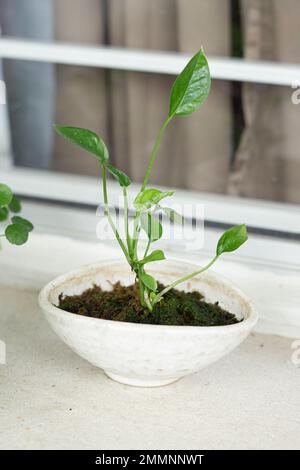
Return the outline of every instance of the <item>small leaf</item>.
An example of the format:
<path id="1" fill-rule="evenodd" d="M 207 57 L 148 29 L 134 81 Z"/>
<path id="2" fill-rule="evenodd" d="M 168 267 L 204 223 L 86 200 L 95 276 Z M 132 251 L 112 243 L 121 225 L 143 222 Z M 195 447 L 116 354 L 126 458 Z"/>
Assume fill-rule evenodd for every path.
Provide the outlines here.
<path id="1" fill-rule="evenodd" d="M 131 184 L 131 180 L 130 179 L 125 173 L 120 170 L 119 170 L 112 165 L 111 164 L 107 164 L 106 167 L 109 172 L 114 176 L 119 183 L 121 187 L 127 187 Z"/>
<path id="2" fill-rule="evenodd" d="M 60 126 L 56 125 L 54 127 L 57 133 L 62 136 L 69 140 L 80 147 L 96 156 L 102 165 L 104 165 L 108 162 L 109 154 L 107 148 L 104 142 L 95 132 L 85 129 L 77 127 L 65 126 Z"/>
<path id="3" fill-rule="evenodd" d="M 160 261 L 166 259 L 164 254 L 162 250 L 154 250 L 153 252 L 142 260 L 140 262 L 141 265 L 147 264 L 147 263 L 156 261 Z"/>
<path id="4" fill-rule="evenodd" d="M 234 226 L 223 233 L 218 242 L 216 252 L 218 256 L 225 252 L 231 252 L 237 250 L 242 244 L 246 242 L 248 238 L 246 225 L 242 225 Z"/>
<path id="5" fill-rule="evenodd" d="M 184 225 L 184 217 L 173 209 L 165 207 L 161 207 L 161 208 L 165 213 L 168 217 L 170 221 L 177 224 Z"/>
<path id="6" fill-rule="evenodd" d="M 22 206 L 21 207 L 21 202 L 19 198 L 15 196 L 14 195 L 9 205 L 10 212 L 17 213 L 21 212 Z"/>
<path id="7" fill-rule="evenodd" d="M 146 272 L 140 272 L 139 275 L 139 277 L 143 284 L 151 291 L 156 292 L 157 288 L 157 283 L 155 279 L 151 276 L 150 275 L 145 273 Z"/>
<path id="8" fill-rule="evenodd" d="M 28 232 L 30 232 L 32 231 L 34 227 L 32 223 L 26 219 L 23 218 L 19 216 L 16 216 L 12 217 L 12 222 L 15 224 L 20 224 L 24 226 Z"/>
<path id="9" fill-rule="evenodd" d="M 147 233 L 148 239 L 152 242 L 154 242 L 158 240 L 162 237 L 163 229 L 161 224 L 158 219 L 157 219 L 151 214 L 147 213 L 143 213 L 141 216 L 141 225 L 142 229 Z"/>
<path id="10" fill-rule="evenodd" d="M 7 208 L 6 207 L 2 207 L 1 209 L 0 207 L 0 222 L 2 222 L 6 220 L 7 220 L 9 212 Z"/>
<path id="11" fill-rule="evenodd" d="M 25 226 L 21 224 L 11 224 L 6 227 L 5 231 L 5 235 L 7 239 L 11 244 L 20 245 L 25 244 L 28 239 L 29 233 Z"/>
<path id="12" fill-rule="evenodd" d="M 209 68 L 203 49 L 200 49 L 192 58 L 181 73 L 176 79 L 171 90 L 169 116 L 172 117 L 176 115 L 189 115 L 198 109 L 203 103 L 209 94 L 211 83 Z"/>
<path id="13" fill-rule="evenodd" d="M 11 201 L 13 197 L 13 194 L 11 190 L 7 185 L 3 184 L 0 183 L 0 207 L 2 207 L 8 205 Z"/>
<path id="14" fill-rule="evenodd" d="M 174 193 L 174 191 L 169 191 L 163 192 L 157 189 L 153 188 L 148 188 L 141 192 L 137 195 L 134 201 L 134 205 L 137 210 L 144 210 L 149 208 L 154 205 L 158 204 L 160 201 L 166 197 L 172 196 Z"/>

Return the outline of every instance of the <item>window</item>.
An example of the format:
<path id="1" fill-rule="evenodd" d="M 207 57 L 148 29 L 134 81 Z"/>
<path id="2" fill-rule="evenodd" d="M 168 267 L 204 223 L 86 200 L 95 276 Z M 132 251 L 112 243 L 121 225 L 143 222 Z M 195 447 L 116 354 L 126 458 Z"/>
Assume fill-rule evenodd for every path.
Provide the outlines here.
<path id="1" fill-rule="evenodd" d="M 1 106 L 0 120 L 1 138 L 0 166 L 7 180 L 28 196 L 96 204 L 97 181 L 84 179 L 97 174 L 97 165 L 92 159 L 68 145 L 53 134 L 51 126 L 54 121 L 94 128 L 108 141 L 114 163 L 129 173 L 136 182 L 140 181 L 146 159 L 168 106 L 169 87 L 191 53 L 203 43 L 209 56 L 214 85 L 210 99 L 199 113 L 185 120 L 178 118 L 169 129 L 160 151 L 160 168 L 153 176 L 154 183 L 192 191 L 186 193 L 186 197 L 201 197 L 206 204 L 206 218 L 212 224 L 230 224 L 246 219 L 253 230 L 259 230 L 292 233 L 295 239 L 300 234 L 299 209 L 300 196 L 299 115 L 297 82 L 300 78 L 297 47 L 298 39 L 297 11 L 300 6 L 292 0 L 286 2 L 270 1 L 271 9 L 267 10 L 263 3 L 215 0 L 205 1 L 162 0 L 150 2 L 143 0 L 86 0 L 35 1 L 2 0 L 0 52 L 2 59 L 2 78 L 6 85 L 7 106 Z M 70 189 L 60 191 L 56 190 L 60 185 Z M 67 182 L 61 174 L 68 173 Z M 86 186 L 91 189 L 83 194 Z M 74 180 L 78 186 L 74 192 Z M 71 173 L 81 176 L 72 178 Z"/>

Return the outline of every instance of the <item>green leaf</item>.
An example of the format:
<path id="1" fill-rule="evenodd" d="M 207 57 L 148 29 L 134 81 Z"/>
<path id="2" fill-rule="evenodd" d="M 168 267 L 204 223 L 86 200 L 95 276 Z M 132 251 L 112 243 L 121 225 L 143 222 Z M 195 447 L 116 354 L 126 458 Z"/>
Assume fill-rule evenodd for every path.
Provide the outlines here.
<path id="1" fill-rule="evenodd" d="M 140 262 L 141 265 L 143 265 L 150 262 L 159 261 L 166 259 L 164 254 L 162 250 L 154 250 L 153 252 L 142 260 Z"/>
<path id="2" fill-rule="evenodd" d="M 218 256 L 225 252 L 231 252 L 237 250 L 240 246 L 246 242 L 248 238 L 246 225 L 242 225 L 234 226 L 223 233 L 218 242 L 216 252 Z"/>
<path id="3" fill-rule="evenodd" d="M 147 213 L 143 213 L 141 216 L 141 225 L 142 229 L 147 233 L 148 239 L 152 242 L 154 242 L 158 240 L 162 237 L 163 229 L 161 224 L 158 219 L 157 219 L 151 214 Z"/>
<path id="4" fill-rule="evenodd" d="M 1 209 L 0 207 L 0 222 L 2 222 L 6 220 L 7 220 L 9 212 L 7 208 L 6 207 L 2 207 Z"/>
<path id="5" fill-rule="evenodd" d="M 169 117 L 172 117 L 176 115 L 189 115 L 198 109 L 203 103 L 209 94 L 211 83 L 210 73 L 207 60 L 204 53 L 203 49 L 200 49 L 192 58 L 174 82 L 171 92 L 170 100 Z"/>
<path id="6" fill-rule="evenodd" d="M 112 165 L 111 164 L 107 164 L 106 167 L 109 172 L 114 176 L 119 183 L 121 187 L 127 187 L 131 184 L 131 180 L 130 179 L 125 173 L 120 170 L 119 170 Z"/>
<path id="7" fill-rule="evenodd" d="M 29 234 L 28 229 L 21 224 L 11 224 L 6 227 L 5 231 L 5 235 L 8 241 L 12 244 L 18 245 L 22 245 L 27 242 Z"/>
<path id="8" fill-rule="evenodd" d="M 143 284 L 151 291 L 156 292 L 157 288 L 157 283 L 155 279 L 151 276 L 150 275 L 145 273 L 146 272 L 140 272 L 139 275 L 139 277 Z"/>
<path id="9" fill-rule="evenodd" d="M 0 207 L 2 207 L 8 205 L 11 201 L 13 197 L 13 194 L 11 190 L 7 185 L 3 184 L 0 183 Z"/>
<path id="10" fill-rule="evenodd" d="M 24 226 L 28 232 L 30 232 L 32 231 L 34 227 L 32 223 L 26 219 L 23 218 L 19 216 L 16 216 L 12 217 L 12 222 L 15 224 L 20 224 Z"/>
<path id="11" fill-rule="evenodd" d="M 137 195 L 134 201 L 134 205 L 137 210 L 144 210 L 149 208 L 154 205 L 158 204 L 160 201 L 166 197 L 172 196 L 174 193 L 174 191 L 169 191 L 163 192 L 157 189 L 153 188 L 148 188 L 141 192 Z"/>
<path id="12" fill-rule="evenodd" d="M 184 224 L 184 217 L 173 209 L 165 207 L 161 207 L 161 208 L 165 213 L 171 222 L 182 225 Z"/>
<path id="13" fill-rule="evenodd" d="M 17 213 L 21 212 L 22 206 L 21 207 L 21 202 L 19 198 L 15 196 L 14 195 L 9 205 L 10 212 Z"/>
<path id="14" fill-rule="evenodd" d="M 57 133 L 69 140 L 80 147 L 96 156 L 102 165 L 104 165 L 108 162 L 109 154 L 107 148 L 103 140 L 94 132 L 87 129 L 76 127 L 55 125 L 54 127 Z"/>

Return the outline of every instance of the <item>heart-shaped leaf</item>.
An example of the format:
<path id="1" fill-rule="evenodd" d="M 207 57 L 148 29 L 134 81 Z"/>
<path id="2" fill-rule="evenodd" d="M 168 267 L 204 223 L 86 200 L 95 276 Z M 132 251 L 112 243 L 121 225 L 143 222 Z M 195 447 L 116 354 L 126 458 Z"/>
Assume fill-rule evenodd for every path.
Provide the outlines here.
<path id="1" fill-rule="evenodd" d="M 9 210 L 14 213 L 18 213 L 21 212 L 22 206 L 21 207 L 21 202 L 19 198 L 15 196 L 14 195 L 9 205 Z"/>
<path id="2" fill-rule="evenodd" d="M 13 194 L 11 190 L 7 185 L 3 184 L 0 183 L 0 207 L 2 207 L 8 205 L 11 201 L 13 197 Z"/>
<path id="3" fill-rule="evenodd" d="M 1 207 L 0 210 L 0 222 L 2 222 L 6 220 L 7 220 L 9 212 L 7 208 L 8 207 Z"/>
<path id="4" fill-rule="evenodd" d="M 131 180 L 130 179 L 123 171 L 119 170 L 112 165 L 111 164 L 107 164 L 106 167 L 109 172 L 114 176 L 119 183 L 121 187 L 127 187 L 131 184 Z"/>
<path id="5" fill-rule="evenodd" d="M 153 252 L 142 260 L 140 262 L 141 265 L 147 264 L 147 263 L 156 261 L 160 261 L 166 259 L 164 254 L 162 250 L 154 250 Z"/>
<path id="6" fill-rule="evenodd" d="M 27 229 L 24 225 L 16 223 L 10 225 L 8 225 L 5 230 L 5 235 L 8 241 L 12 244 L 18 245 L 22 245 L 27 242 L 29 234 L 29 233 Z"/>
<path id="7" fill-rule="evenodd" d="M 77 127 L 65 126 L 61 126 L 58 125 L 54 126 L 57 133 L 69 140 L 73 143 L 96 156 L 102 165 L 104 165 L 108 162 L 109 154 L 107 148 L 103 140 L 94 132 L 87 129 Z"/>
<path id="8" fill-rule="evenodd" d="M 169 116 L 170 118 L 176 115 L 188 115 L 194 112 L 203 104 L 209 93 L 211 85 L 211 78 L 207 60 L 204 53 L 203 49 L 200 49 L 192 58 L 174 82 L 171 92 L 170 101 Z"/>
<path id="9" fill-rule="evenodd" d="M 161 224 L 158 219 L 155 218 L 152 214 L 148 213 L 143 213 L 141 216 L 141 225 L 142 229 L 147 233 L 148 239 L 152 242 L 154 242 L 158 240 L 162 237 L 163 229 Z"/>
<path id="10" fill-rule="evenodd" d="M 246 242 L 248 238 L 246 225 L 242 225 L 234 226 L 223 233 L 218 242 L 216 252 L 218 256 L 225 252 L 231 252 L 237 250 L 242 244 Z"/>
<path id="11" fill-rule="evenodd" d="M 23 218 L 19 216 L 16 216 L 12 217 L 12 222 L 15 224 L 20 224 L 25 227 L 27 231 L 30 232 L 32 231 L 34 227 L 32 223 L 26 219 Z"/>
<path id="12" fill-rule="evenodd" d="M 168 191 L 164 192 L 159 190 L 155 188 L 148 188 L 141 192 L 137 195 L 134 201 L 134 205 L 137 210 L 144 210 L 148 209 L 152 206 L 157 204 L 163 199 L 166 197 L 172 196 L 174 193 L 174 191 Z"/>
<path id="13" fill-rule="evenodd" d="M 142 270 L 139 274 L 139 277 L 143 284 L 151 291 L 156 292 L 157 288 L 157 283 L 155 279 L 151 276 L 143 271 Z"/>

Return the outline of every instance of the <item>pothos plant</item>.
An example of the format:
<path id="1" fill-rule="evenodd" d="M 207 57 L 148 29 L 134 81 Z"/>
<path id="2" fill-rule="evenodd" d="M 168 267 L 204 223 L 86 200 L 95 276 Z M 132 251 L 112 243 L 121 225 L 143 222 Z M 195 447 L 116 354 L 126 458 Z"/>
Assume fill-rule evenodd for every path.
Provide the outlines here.
<path id="1" fill-rule="evenodd" d="M 7 185 L 0 183 L 0 250 L 1 248 L 1 238 L 5 239 L 10 243 L 16 245 L 22 245 L 26 243 L 29 237 L 29 233 L 33 230 L 33 226 L 31 222 L 18 215 L 14 215 L 21 212 L 21 201 L 14 195 L 12 191 Z M 1 230 L 2 225 L 5 227 Z"/>
<path id="2" fill-rule="evenodd" d="M 164 191 L 151 187 L 147 187 L 156 158 L 158 149 L 166 128 L 175 117 L 189 115 L 196 111 L 201 106 L 208 96 L 211 85 L 211 80 L 208 63 L 202 48 L 192 58 L 176 79 L 171 90 L 168 114 L 156 138 L 146 173 L 140 189 L 133 202 L 134 209 L 133 226 L 132 231 L 129 222 L 127 188 L 131 184 L 131 180 L 126 174 L 109 163 L 109 152 L 103 140 L 95 133 L 87 129 L 75 127 L 55 125 L 55 129 L 58 133 L 72 142 L 91 153 L 99 162 L 102 173 L 102 178 L 104 213 L 107 218 L 116 239 L 126 259 L 135 275 L 139 286 L 140 300 L 142 305 L 152 311 L 154 306 L 163 299 L 164 295 L 171 289 L 188 280 L 204 272 L 218 260 L 222 253 L 236 251 L 247 239 L 247 230 L 245 225 L 234 226 L 223 233 L 217 244 L 215 256 L 209 263 L 186 276 L 180 278 L 166 287 L 159 293 L 156 279 L 146 272 L 146 265 L 151 262 L 165 260 L 165 254 L 160 248 L 150 252 L 151 245 L 161 238 L 163 230 L 161 223 L 156 216 L 159 211 L 163 211 L 173 222 L 182 222 L 182 217 L 172 209 L 161 205 L 162 200 L 172 196 L 175 191 Z M 124 207 L 124 230 L 125 236 L 121 236 L 114 222 L 109 206 L 107 186 L 107 173 L 112 175 L 118 182 L 123 191 Z M 146 231 L 148 242 L 143 256 L 139 256 L 138 246 L 141 230 Z"/>

